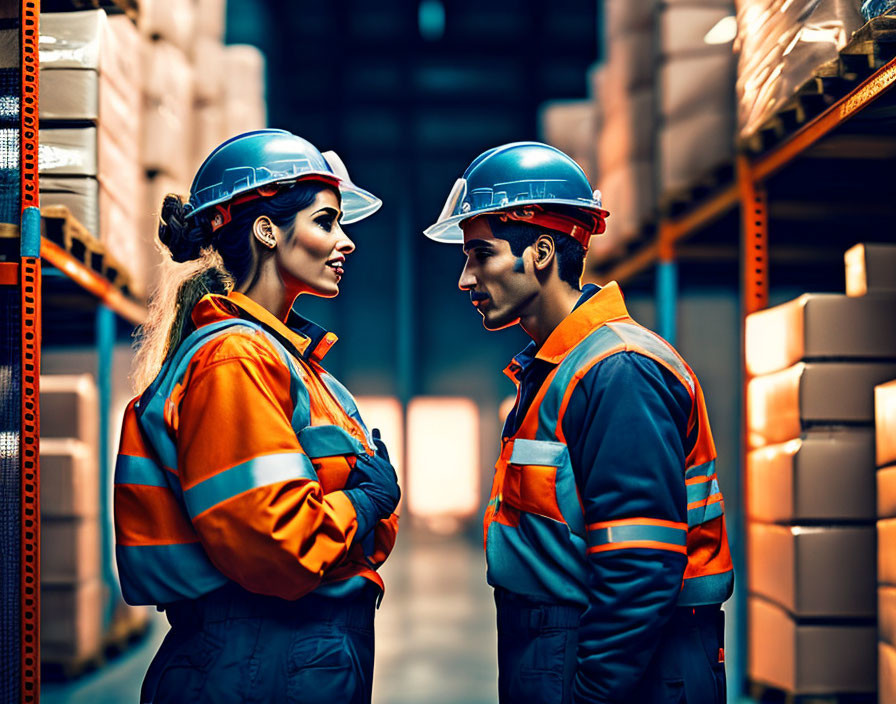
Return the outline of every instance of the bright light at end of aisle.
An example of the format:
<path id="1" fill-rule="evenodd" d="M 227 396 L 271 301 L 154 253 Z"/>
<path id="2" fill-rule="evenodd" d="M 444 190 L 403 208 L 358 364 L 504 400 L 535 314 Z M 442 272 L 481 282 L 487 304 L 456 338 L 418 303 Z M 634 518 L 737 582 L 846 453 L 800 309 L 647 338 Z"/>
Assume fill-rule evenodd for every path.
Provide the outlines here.
<path id="1" fill-rule="evenodd" d="M 404 488 L 406 479 L 403 473 L 404 469 L 404 421 L 402 405 L 397 398 L 385 396 L 362 396 L 355 399 L 362 419 L 370 431 L 374 428 L 379 429 L 381 437 L 387 448 L 391 462 L 395 469 L 399 479 L 399 484 Z"/>
<path id="2" fill-rule="evenodd" d="M 410 511 L 416 516 L 438 519 L 457 519 L 469 517 L 477 510 L 479 501 L 480 447 L 478 408 L 471 399 L 451 397 L 418 397 L 410 402 L 408 409 L 408 454 L 407 495 Z"/>
<path id="3" fill-rule="evenodd" d="M 726 16 L 717 22 L 707 33 L 704 38 L 705 44 L 724 44 L 732 42 L 736 38 L 737 32 L 737 22 L 735 16 Z"/>

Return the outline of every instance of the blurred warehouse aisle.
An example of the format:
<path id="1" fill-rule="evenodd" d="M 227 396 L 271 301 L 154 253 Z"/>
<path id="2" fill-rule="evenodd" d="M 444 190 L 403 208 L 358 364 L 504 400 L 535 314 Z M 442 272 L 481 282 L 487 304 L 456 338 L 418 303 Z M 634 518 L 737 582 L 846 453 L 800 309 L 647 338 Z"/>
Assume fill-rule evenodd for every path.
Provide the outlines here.
<path id="1" fill-rule="evenodd" d="M 495 702 L 497 694 L 496 640 L 492 594 L 484 579 L 484 558 L 478 542 L 463 536 L 441 537 L 407 531 L 399 535 L 398 545 L 382 571 L 387 587 L 387 593 L 377 617 L 377 634 L 374 697 L 375 704 L 459 704 L 483 704 Z M 44 683 L 41 692 L 42 704 L 121 704 L 138 701 L 140 685 L 147 666 L 167 630 L 167 622 L 162 614 L 156 614 L 148 636 L 140 645 L 100 670 L 70 683 Z"/>

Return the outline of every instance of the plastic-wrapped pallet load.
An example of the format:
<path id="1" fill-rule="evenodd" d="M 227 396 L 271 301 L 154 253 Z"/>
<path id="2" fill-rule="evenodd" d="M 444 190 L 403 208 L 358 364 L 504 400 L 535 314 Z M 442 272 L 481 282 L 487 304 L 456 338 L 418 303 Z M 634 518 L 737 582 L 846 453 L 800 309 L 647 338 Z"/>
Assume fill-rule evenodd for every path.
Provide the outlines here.
<path id="1" fill-rule="evenodd" d="M 139 149 L 141 71 L 137 47 L 137 30 L 124 16 L 107 17 L 105 11 L 42 13 L 40 39 L 41 83 L 40 119 L 41 125 L 39 163 L 42 205 L 66 204 L 93 235 L 99 238 L 113 257 L 139 272 L 141 260 L 133 214 L 133 203 L 139 201 L 141 189 Z"/>
<path id="2" fill-rule="evenodd" d="M 663 6 L 660 16 L 661 57 L 660 76 L 659 184 L 662 194 L 686 189 L 716 168 L 733 161 L 735 120 L 734 105 L 735 63 L 730 41 L 727 37 L 715 38 L 711 34 L 734 13 L 733 3 L 712 4 L 679 2 Z"/>
<path id="3" fill-rule="evenodd" d="M 140 0 L 140 10 L 138 24 L 141 34 L 152 39 L 161 39 L 176 46 L 185 52 L 189 52 L 195 36 L 197 6 L 193 0 Z"/>
<path id="4" fill-rule="evenodd" d="M 812 77 L 820 66 L 835 58 L 851 36 L 864 22 L 856 0 L 736 0 L 739 51 L 737 85 L 739 135 L 743 138 L 753 135 L 800 86 Z"/>
<path id="5" fill-rule="evenodd" d="M 846 294 L 851 297 L 860 297 L 870 293 L 882 293 L 887 292 L 896 293 L 896 245 L 875 243 L 860 243 L 847 250 L 844 255 L 846 270 Z"/>

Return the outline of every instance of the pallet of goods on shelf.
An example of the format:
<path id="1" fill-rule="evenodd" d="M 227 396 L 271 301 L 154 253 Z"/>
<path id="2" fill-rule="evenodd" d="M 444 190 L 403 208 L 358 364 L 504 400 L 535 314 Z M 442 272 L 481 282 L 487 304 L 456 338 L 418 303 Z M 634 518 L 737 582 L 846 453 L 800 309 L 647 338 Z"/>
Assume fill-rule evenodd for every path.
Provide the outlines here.
<path id="1" fill-rule="evenodd" d="M 41 0 L 41 11 L 48 12 L 79 11 L 100 9 L 110 14 L 123 14 L 133 21 L 137 18 L 141 5 L 145 4 L 148 0 Z"/>
<path id="2" fill-rule="evenodd" d="M 876 438 L 877 490 L 878 583 L 879 637 L 878 650 L 880 698 L 881 704 L 894 704 L 896 700 L 896 565 L 893 557 L 896 552 L 896 380 L 875 387 L 875 434 Z"/>
<path id="3" fill-rule="evenodd" d="M 776 78 L 780 85 L 763 85 L 760 90 L 751 84 L 759 67 L 751 64 L 749 58 L 741 55 L 738 79 L 738 97 L 740 102 L 739 133 L 742 146 L 754 153 L 764 152 L 787 138 L 857 87 L 896 56 L 896 16 L 883 16 L 872 19 L 863 26 L 856 26 L 854 9 L 843 4 L 837 12 L 842 15 L 837 32 L 830 34 L 830 42 L 815 41 L 810 56 L 818 56 L 814 61 L 797 63 L 793 72 L 781 71 L 783 77 Z M 785 67 L 795 61 L 788 56 L 781 64 Z M 888 85 L 893 77 L 881 76 Z M 822 53 L 827 44 L 829 53 Z M 803 36 L 810 36 L 808 28 Z"/>

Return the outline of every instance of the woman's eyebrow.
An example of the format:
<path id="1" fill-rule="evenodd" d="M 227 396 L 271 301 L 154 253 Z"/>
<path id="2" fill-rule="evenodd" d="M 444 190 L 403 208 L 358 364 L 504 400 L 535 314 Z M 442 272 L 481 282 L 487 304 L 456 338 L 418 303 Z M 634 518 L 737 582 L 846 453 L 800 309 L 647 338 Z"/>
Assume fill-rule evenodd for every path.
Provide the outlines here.
<path id="1" fill-rule="evenodd" d="M 334 217 L 338 217 L 340 213 L 337 209 L 329 206 L 325 206 L 312 214 L 312 218 L 318 214 L 323 213 L 328 213 L 334 215 Z"/>

